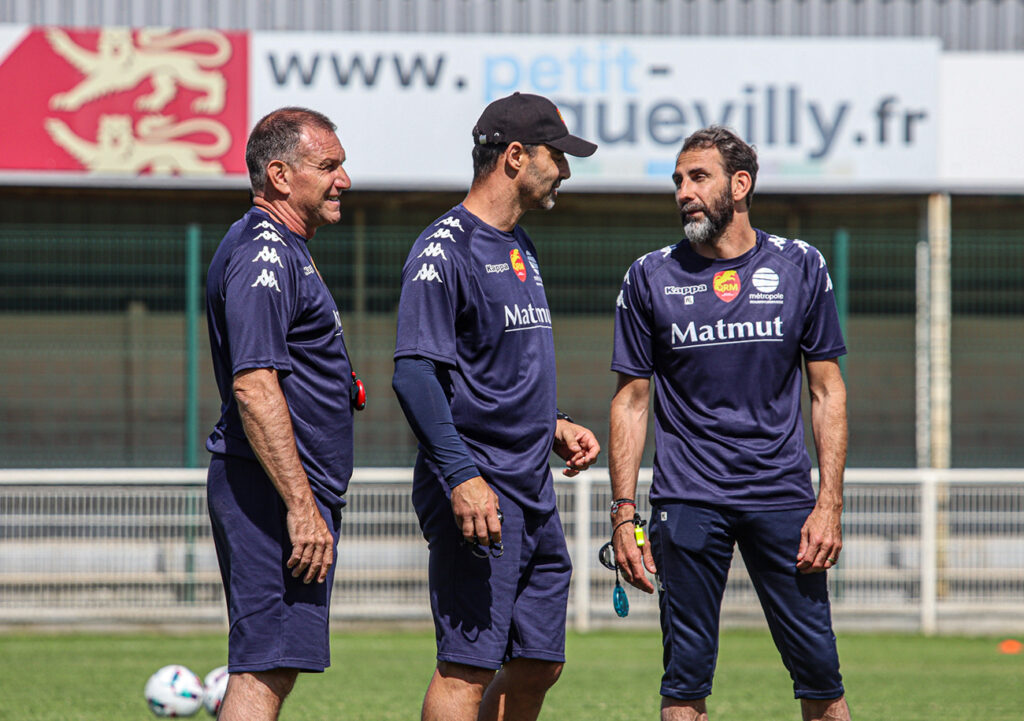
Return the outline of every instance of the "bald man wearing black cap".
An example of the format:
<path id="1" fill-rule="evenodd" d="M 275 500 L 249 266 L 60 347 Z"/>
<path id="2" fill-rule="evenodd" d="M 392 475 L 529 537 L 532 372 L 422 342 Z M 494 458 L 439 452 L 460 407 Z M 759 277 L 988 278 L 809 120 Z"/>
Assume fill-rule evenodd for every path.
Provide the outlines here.
<path id="1" fill-rule="evenodd" d="M 518 222 L 527 210 L 553 208 L 561 182 L 571 177 L 566 155 L 591 156 L 598 146 L 570 134 L 555 104 L 541 96 L 517 93 L 488 104 L 472 131 L 474 180 L 465 200 L 430 224 L 414 243 L 403 270 L 393 385 L 420 446 L 411 497 L 430 551 L 429 571 L 431 603 L 437 638 L 437 666 L 423 703 L 423 721 L 473 721 L 479 719 L 536 719 L 547 690 L 556 682 L 564 662 L 565 626 L 571 564 L 555 502 L 549 455 L 554 450 L 565 462 L 564 475 L 572 477 L 595 462 L 600 449 L 594 434 L 557 409 L 554 347 L 550 313 L 534 245 Z"/>

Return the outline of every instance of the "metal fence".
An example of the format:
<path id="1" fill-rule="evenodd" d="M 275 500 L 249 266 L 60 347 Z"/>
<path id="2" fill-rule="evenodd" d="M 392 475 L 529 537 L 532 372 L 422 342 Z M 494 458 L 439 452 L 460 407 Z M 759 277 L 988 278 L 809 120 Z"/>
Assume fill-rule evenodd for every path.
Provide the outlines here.
<path id="1" fill-rule="evenodd" d="M 225 609 L 205 504 L 205 471 L 198 469 L 0 470 L 0 624 L 223 624 Z M 828 575 L 837 627 L 922 629 L 926 632 L 992 632 L 1024 629 L 1024 470 L 973 470 L 851 469 L 847 472 L 842 563 Z M 410 470 L 361 468 L 356 471 L 342 525 L 332 616 L 339 621 L 429 620 L 426 569 L 427 551 L 409 500 Z M 610 599 L 614 575 L 598 564 L 597 551 L 609 536 L 607 471 L 593 468 L 575 480 L 556 480 L 559 506 L 575 569 L 569 612 L 572 625 L 580 629 L 617 623 L 653 626 L 657 617 L 656 600 L 630 588 L 631 614 L 624 622 L 615 617 Z M 728 624 L 760 624 L 761 611 L 737 553 L 726 593 L 722 619 Z M 641 497 L 645 497 L 650 480 L 649 469 L 641 473 Z"/>
<path id="2" fill-rule="evenodd" d="M 115 226 L 3 224 L 0 231 L 0 467 L 93 467 L 206 465 L 202 443 L 219 415 L 219 400 L 211 372 L 202 304 L 205 269 L 225 226 Z M 878 229 L 850 226 L 845 261 L 834 218 L 803 211 L 804 225 L 791 228 L 777 202 L 761 199 L 764 227 L 807 240 L 823 251 L 838 287 L 848 287 L 844 313 L 849 351 L 844 372 L 849 387 L 850 466 L 914 466 L 920 462 L 915 440 L 923 411 L 914 404 L 931 380 L 917 363 L 922 350 L 915 341 L 919 233 L 914 227 Z M 964 467 L 1024 467 L 1024 384 L 1024 287 L 1016 278 L 1024 263 L 1022 232 L 974 227 L 986 214 L 964 213 L 952 236 L 950 370 L 952 465 Z M 610 365 L 614 303 L 624 271 L 637 256 L 679 239 L 677 227 L 624 226 L 611 215 L 607 224 L 558 225 L 553 215 L 531 217 L 529 228 L 537 240 L 553 317 L 559 372 L 559 404 L 605 440 L 609 404 L 615 382 Z M 371 218 L 366 223 L 320 229 L 312 250 L 339 305 L 352 358 L 371 393 L 367 410 L 356 421 L 356 465 L 411 466 L 417 446 L 390 387 L 400 268 L 419 227 L 379 224 Z"/>

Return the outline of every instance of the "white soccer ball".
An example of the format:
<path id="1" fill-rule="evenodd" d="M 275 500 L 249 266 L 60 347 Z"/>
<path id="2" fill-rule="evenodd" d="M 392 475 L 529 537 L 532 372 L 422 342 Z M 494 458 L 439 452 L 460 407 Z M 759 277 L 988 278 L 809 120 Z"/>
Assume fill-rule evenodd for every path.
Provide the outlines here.
<path id="1" fill-rule="evenodd" d="M 168 665 L 155 672 L 149 679 L 145 687 L 145 697 L 150 708 L 157 717 L 184 717 L 194 715 L 202 705 L 205 688 L 200 678 L 187 667 L 179 665 Z"/>
<path id="2" fill-rule="evenodd" d="M 212 716 L 216 717 L 223 701 L 229 677 L 228 666 L 221 666 L 210 671 L 205 677 L 204 681 L 205 691 L 202 702 L 204 707 Z"/>

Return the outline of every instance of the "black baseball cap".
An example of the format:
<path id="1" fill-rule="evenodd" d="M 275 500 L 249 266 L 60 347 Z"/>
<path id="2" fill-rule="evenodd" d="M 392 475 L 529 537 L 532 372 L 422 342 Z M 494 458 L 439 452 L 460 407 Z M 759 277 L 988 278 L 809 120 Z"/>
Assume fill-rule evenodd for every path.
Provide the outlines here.
<path id="1" fill-rule="evenodd" d="M 473 129 L 474 143 L 479 145 L 504 144 L 515 142 L 532 145 L 545 144 L 570 155 L 578 157 L 588 157 L 596 151 L 597 145 L 570 134 L 562 117 L 555 104 L 543 96 L 516 92 L 511 95 L 491 102 L 484 110 Z"/>

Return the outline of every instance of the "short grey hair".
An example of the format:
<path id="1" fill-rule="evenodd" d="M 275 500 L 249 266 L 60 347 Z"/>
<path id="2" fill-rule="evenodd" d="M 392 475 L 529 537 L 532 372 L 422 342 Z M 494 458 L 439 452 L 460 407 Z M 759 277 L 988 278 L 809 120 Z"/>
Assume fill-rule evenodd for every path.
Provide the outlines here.
<path id="1" fill-rule="evenodd" d="M 257 194 L 262 193 L 267 181 L 266 167 L 272 160 L 279 160 L 293 166 L 300 160 L 299 147 L 303 130 L 309 126 L 332 132 L 336 132 L 336 125 L 322 113 L 306 108 L 290 106 L 278 109 L 266 115 L 257 122 L 247 141 L 245 157 L 252 190 Z"/>

